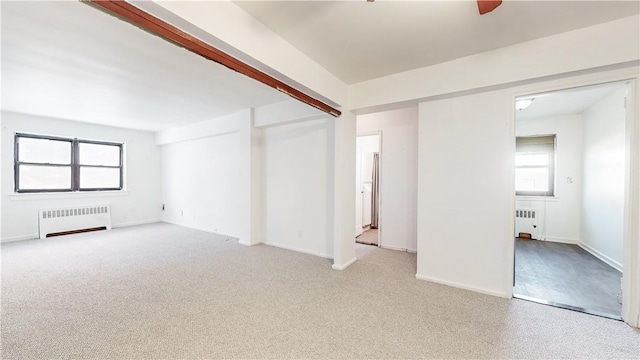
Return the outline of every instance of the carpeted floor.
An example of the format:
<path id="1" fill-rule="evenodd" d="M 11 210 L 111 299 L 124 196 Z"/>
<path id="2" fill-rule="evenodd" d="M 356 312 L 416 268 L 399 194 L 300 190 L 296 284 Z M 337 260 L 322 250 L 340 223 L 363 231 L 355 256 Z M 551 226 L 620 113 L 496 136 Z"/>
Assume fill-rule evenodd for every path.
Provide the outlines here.
<path id="1" fill-rule="evenodd" d="M 638 358 L 640 354 L 640 332 L 621 322 L 518 300 L 508 300 L 452 288 L 415 279 L 416 254 L 375 248 L 345 271 L 332 270 L 330 260 L 262 245 L 246 247 L 231 239 L 167 224 L 155 224 L 49 239 L 2 244 L 2 359 L 72 358 L 77 359 L 238 358 L 614 358 Z"/>

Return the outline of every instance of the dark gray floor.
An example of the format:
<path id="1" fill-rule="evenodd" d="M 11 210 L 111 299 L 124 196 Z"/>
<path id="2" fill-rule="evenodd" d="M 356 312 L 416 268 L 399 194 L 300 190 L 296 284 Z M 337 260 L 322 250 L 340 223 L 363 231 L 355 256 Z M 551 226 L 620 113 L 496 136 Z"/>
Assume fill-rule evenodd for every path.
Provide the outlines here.
<path id="1" fill-rule="evenodd" d="M 568 305 L 606 314 L 619 316 L 621 312 L 621 288 L 620 283 L 621 273 L 576 245 L 564 244 L 534 240 L 516 239 L 516 265 L 514 295 L 523 295 L 552 302 Z"/>

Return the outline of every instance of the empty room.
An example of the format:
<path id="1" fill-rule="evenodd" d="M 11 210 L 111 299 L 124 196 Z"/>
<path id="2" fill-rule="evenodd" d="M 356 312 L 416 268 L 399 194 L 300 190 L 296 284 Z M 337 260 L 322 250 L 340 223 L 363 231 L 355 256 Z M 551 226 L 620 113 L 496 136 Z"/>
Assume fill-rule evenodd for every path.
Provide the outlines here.
<path id="1" fill-rule="evenodd" d="M 2 359 L 308 358 L 637 358 L 640 353 L 640 90 L 640 4 L 636 1 L 113 1 L 1 1 L 0 236 L 1 355 Z M 590 277 L 584 284 L 560 281 L 569 295 L 523 282 L 542 283 L 541 248 L 532 261 L 523 260 L 522 245 L 568 247 L 614 272 L 612 282 L 564 259 L 565 273 Z M 554 95 L 604 87 L 616 83 L 578 110 L 529 115 Z M 616 292 L 602 297 L 615 306 L 612 315 L 599 307 L 570 302 L 587 283 Z M 520 110 L 516 101 L 533 99 L 529 108 Z M 556 111 L 570 101 L 556 101 Z M 590 291 L 583 299 L 599 298 Z"/>

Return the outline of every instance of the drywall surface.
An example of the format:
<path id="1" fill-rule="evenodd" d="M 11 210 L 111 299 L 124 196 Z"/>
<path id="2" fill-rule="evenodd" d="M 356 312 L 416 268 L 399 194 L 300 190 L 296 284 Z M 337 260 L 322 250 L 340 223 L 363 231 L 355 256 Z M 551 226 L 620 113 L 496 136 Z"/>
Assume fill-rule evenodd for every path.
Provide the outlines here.
<path id="1" fill-rule="evenodd" d="M 236 237 L 241 243 L 249 245 L 258 242 L 260 236 L 256 231 L 255 221 L 259 226 L 259 215 L 253 211 L 255 196 L 259 195 L 252 183 L 254 167 L 259 171 L 259 163 L 253 164 L 254 151 L 252 143 L 251 110 L 247 109 L 236 113 L 183 127 L 171 129 L 156 134 L 156 141 L 162 145 L 163 202 L 165 206 L 162 220 L 180 225 Z"/>
<path id="2" fill-rule="evenodd" d="M 534 210 L 538 213 L 534 222 L 537 227 L 536 239 L 576 244 L 580 241 L 580 217 L 582 197 L 582 119 L 581 115 L 563 116 L 521 120 L 516 120 L 516 136 L 556 135 L 556 149 L 555 180 L 554 197 L 517 196 L 515 209 Z"/>
<path id="3" fill-rule="evenodd" d="M 448 94 L 460 94 L 471 91 L 480 91 L 491 87 L 522 82 L 535 82 L 546 77 L 555 76 L 572 72 L 628 63 L 640 60 L 640 15 L 621 19 L 481 53 L 439 64 L 399 73 L 351 85 L 349 89 L 349 109 L 354 110 L 369 109 L 384 105 L 418 101 Z"/>
<path id="4" fill-rule="evenodd" d="M 382 141 L 382 148 L 380 158 L 380 237 L 382 247 L 404 250 L 416 251 L 417 226 L 416 221 L 417 202 L 418 160 L 418 107 L 412 107 L 403 109 L 357 116 L 357 133 L 368 133 L 374 131 L 381 131 Z"/>
<path id="5" fill-rule="evenodd" d="M 333 154 L 333 119 L 314 120 L 293 124 L 270 127 L 263 130 L 263 157 L 262 162 L 264 243 L 272 245 L 328 258 L 333 258 Z"/>
<path id="6" fill-rule="evenodd" d="M 514 161 L 515 145 L 512 115 L 513 99 L 507 91 L 497 91 L 450 99 L 421 103 L 419 109 L 419 125 L 417 247 L 417 278 L 423 279 L 504 297 L 509 296 L 507 266 L 513 255 L 509 250 L 509 241 L 513 242 L 513 225 Z"/>
<path id="7" fill-rule="evenodd" d="M 584 178 L 584 191 L 582 201 L 582 243 L 618 268 L 622 268 L 623 262 L 623 236 L 625 173 L 625 130 L 626 112 L 624 106 L 624 100 L 626 89 L 622 88 L 586 110 L 583 115 Z"/>
<path id="8" fill-rule="evenodd" d="M 239 237 L 243 226 L 238 200 L 239 194 L 244 190 L 239 185 L 240 170 L 239 151 L 239 133 L 234 133 L 169 144 L 162 147 L 163 189 L 163 200 L 165 207 L 163 214 L 164 221 L 212 232 Z"/>
<path id="9" fill-rule="evenodd" d="M 112 223 L 114 227 L 161 221 L 161 165 L 160 148 L 156 146 L 153 133 L 90 124 L 58 119 L 6 112 L 2 112 L 2 214 L 2 241 L 8 241 L 35 238 L 39 235 L 37 213 L 38 209 L 91 205 L 110 204 L 112 212 Z M 116 192 L 51 193 L 43 194 L 14 194 L 13 167 L 14 132 L 20 132 L 118 142 L 125 143 L 125 191 Z"/>

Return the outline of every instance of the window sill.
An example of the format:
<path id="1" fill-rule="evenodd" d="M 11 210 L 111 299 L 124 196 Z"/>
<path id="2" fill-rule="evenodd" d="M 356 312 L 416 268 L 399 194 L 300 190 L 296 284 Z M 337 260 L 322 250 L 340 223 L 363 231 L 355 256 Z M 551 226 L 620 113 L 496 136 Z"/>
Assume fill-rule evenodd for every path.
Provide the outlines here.
<path id="1" fill-rule="evenodd" d="M 527 201 L 536 201 L 545 202 L 543 201 L 550 202 L 555 202 L 559 201 L 560 198 L 555 196 L 532 196 L 520 195 L 516 195 L 516 200 Z"/>
<path id="2" fill-rule="evenodd" d="M 116 197 L 128 196 L 130 191 L 120 190 L 113 190 L 111 191 L 101 191 L 79 192 L 66 192 L 32 193 L 16 193 L 8 195 L 11 201 L 20 201 L 43 200 L 66 199 L 91 198 Z"/>

